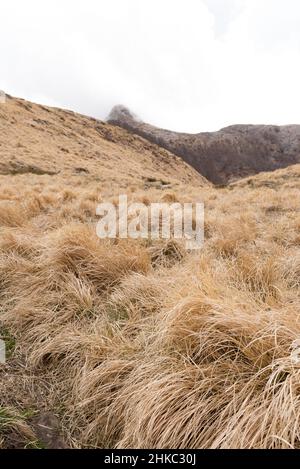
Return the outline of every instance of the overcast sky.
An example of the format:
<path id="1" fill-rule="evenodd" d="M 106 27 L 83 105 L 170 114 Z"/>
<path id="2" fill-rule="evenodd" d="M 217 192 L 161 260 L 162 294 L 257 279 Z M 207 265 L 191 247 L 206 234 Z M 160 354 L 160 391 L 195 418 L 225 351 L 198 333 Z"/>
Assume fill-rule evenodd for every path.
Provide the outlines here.
<path id="1" fill-rule="evenodd" d="M 41 0 L 0 0 L 0 90 L 37 102 L 68 108 L 100 118 L 105 118 L 113 105 L 121 103 L 127 106 L 144 120 L 159 126 L 176 130 L 195 132 L 218 129 L 234 123 L 270 123 L 277 124 L 300 123 L 300 0 Z"/>

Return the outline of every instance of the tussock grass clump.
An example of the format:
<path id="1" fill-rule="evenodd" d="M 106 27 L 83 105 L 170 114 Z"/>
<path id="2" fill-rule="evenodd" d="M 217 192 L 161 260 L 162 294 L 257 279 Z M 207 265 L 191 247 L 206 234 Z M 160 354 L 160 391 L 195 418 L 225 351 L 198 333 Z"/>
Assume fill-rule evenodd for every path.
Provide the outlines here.
<path id="1" fill-rule="evenodd" d="M 175 264 L 180 262 L 184 257 L 186 252 L 183 244 L 175 240 L 172 239 L 162 244 L 162 245 L 158 244 L 150 248 L 151 257 L 151 261 L 154 268 L 161 266 L 167 267 L 171 267 Z"/>

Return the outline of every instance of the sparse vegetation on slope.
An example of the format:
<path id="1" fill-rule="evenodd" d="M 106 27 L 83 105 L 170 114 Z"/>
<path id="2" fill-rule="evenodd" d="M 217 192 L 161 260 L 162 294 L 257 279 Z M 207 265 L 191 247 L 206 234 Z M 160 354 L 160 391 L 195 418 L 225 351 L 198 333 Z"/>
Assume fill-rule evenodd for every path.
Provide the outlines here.
<path id="1" fill-rule="evenodd" d="M 155 143 L 177 155 L 187 162 L 209 180 L 218 185 L 227 184 L 236 180 L 257 174 L 263 171 L 272 171 L 300 163 L 300 125 L 277 126 L 271 125 L 235 125 L 224 128 L 216 132 L 204 132 L 193 134 L 176 132 L 159 128 L 141 121 L 124 106 L 119 105 L 114 107 L 108 117 L 108 122 L 130 131 L 150 141 Z"/>

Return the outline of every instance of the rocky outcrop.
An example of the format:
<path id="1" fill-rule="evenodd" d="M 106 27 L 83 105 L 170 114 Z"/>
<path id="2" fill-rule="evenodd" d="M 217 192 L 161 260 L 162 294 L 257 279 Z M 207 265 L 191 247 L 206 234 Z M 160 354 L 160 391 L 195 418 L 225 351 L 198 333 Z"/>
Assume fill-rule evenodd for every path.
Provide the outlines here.
<path id="1" fill-rule="evenodd" d="M 16 160 L 11 160 L 6 163 L 4 163 L 0 162 L 0 174 L 3 175 L 10 175 L 25 174 L 48 175 L 54 175 L 58 174 L 58 172 L 46 170 L 40 167 L 20 161 Z"/>
<path id="2" fill-rule="evenodd" d="M 144 123 L 125 107 L 119 105 L 114 108 L 108 117 L 108 123 L 122 127 L 151 141 L 179 156 L 209 180 L 220 185 L 265 171 L 271 171 L 286 167 L 300 162 L 300 125 L 281 126 L 261 125 L 236 125 L 228 127 L 216 132 L 194 134 L 180 133 L 166 130 Z"/>

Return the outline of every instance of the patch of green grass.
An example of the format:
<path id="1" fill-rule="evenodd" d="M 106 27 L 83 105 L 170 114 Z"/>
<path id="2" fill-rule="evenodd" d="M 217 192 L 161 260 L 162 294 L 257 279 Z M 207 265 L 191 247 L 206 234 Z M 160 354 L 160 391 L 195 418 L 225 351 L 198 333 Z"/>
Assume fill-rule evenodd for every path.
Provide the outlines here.
<path id="1" fill-rule="evenodd" d="M 37 412 L 32 409 L 27 409 L 23 411 L 16 411 L 15 409 L 6 407 L 0 406 L 0 430 L 14 425 L 16 423 L 23 421 L 23 422 L 31 418 L 36 415 Z"/>
<path id="2" fill-rule="evenodd" d="M 7 409 L 0 407 L 0 428 L 4 426 L 10 419 L 9 413 Z"/>
<path id="3" fill-rule="evenodd" d="M 39 413 L 39 411 L 32 409 L 27 409 L 21 412 L 21 414 L 22 418 L 27 419 L 25 420 L 33 418 L 35 416 Z"/>
<path id="4" fill-rule="evenodd" d="M 20 416 L 18 415 L 13 411 L 11 409 L 0 406 L 0 431 L 12 426 L 13 426 L 16 421 L 20 419 Z"/>
<path id="5" fill-rule="evenodd" d="M 44 442 L 38 439 L 37 440 L 29 442 L 25 447 L 24 449 L 47 449 L 47 448 Z"/>
<path id="6" fill-rule="evenodd" d="M 11 358 L 14 352 L 16 346 L 16 342 L 15 338 L 11 335 L 9 331 L 2 327 L 0 329 L 0 339 L 1 339 L 5 342 L 6 350 L 6 357 L 7 359 Z"/>
<path id="7" fill-rule="evenodd" d="M 126 307 L 121 305 L 110 305 L 107 309 L 108 316 L 110 321 L 113 322 L 123 322 L 128 320 L 128 312 Z"/>

